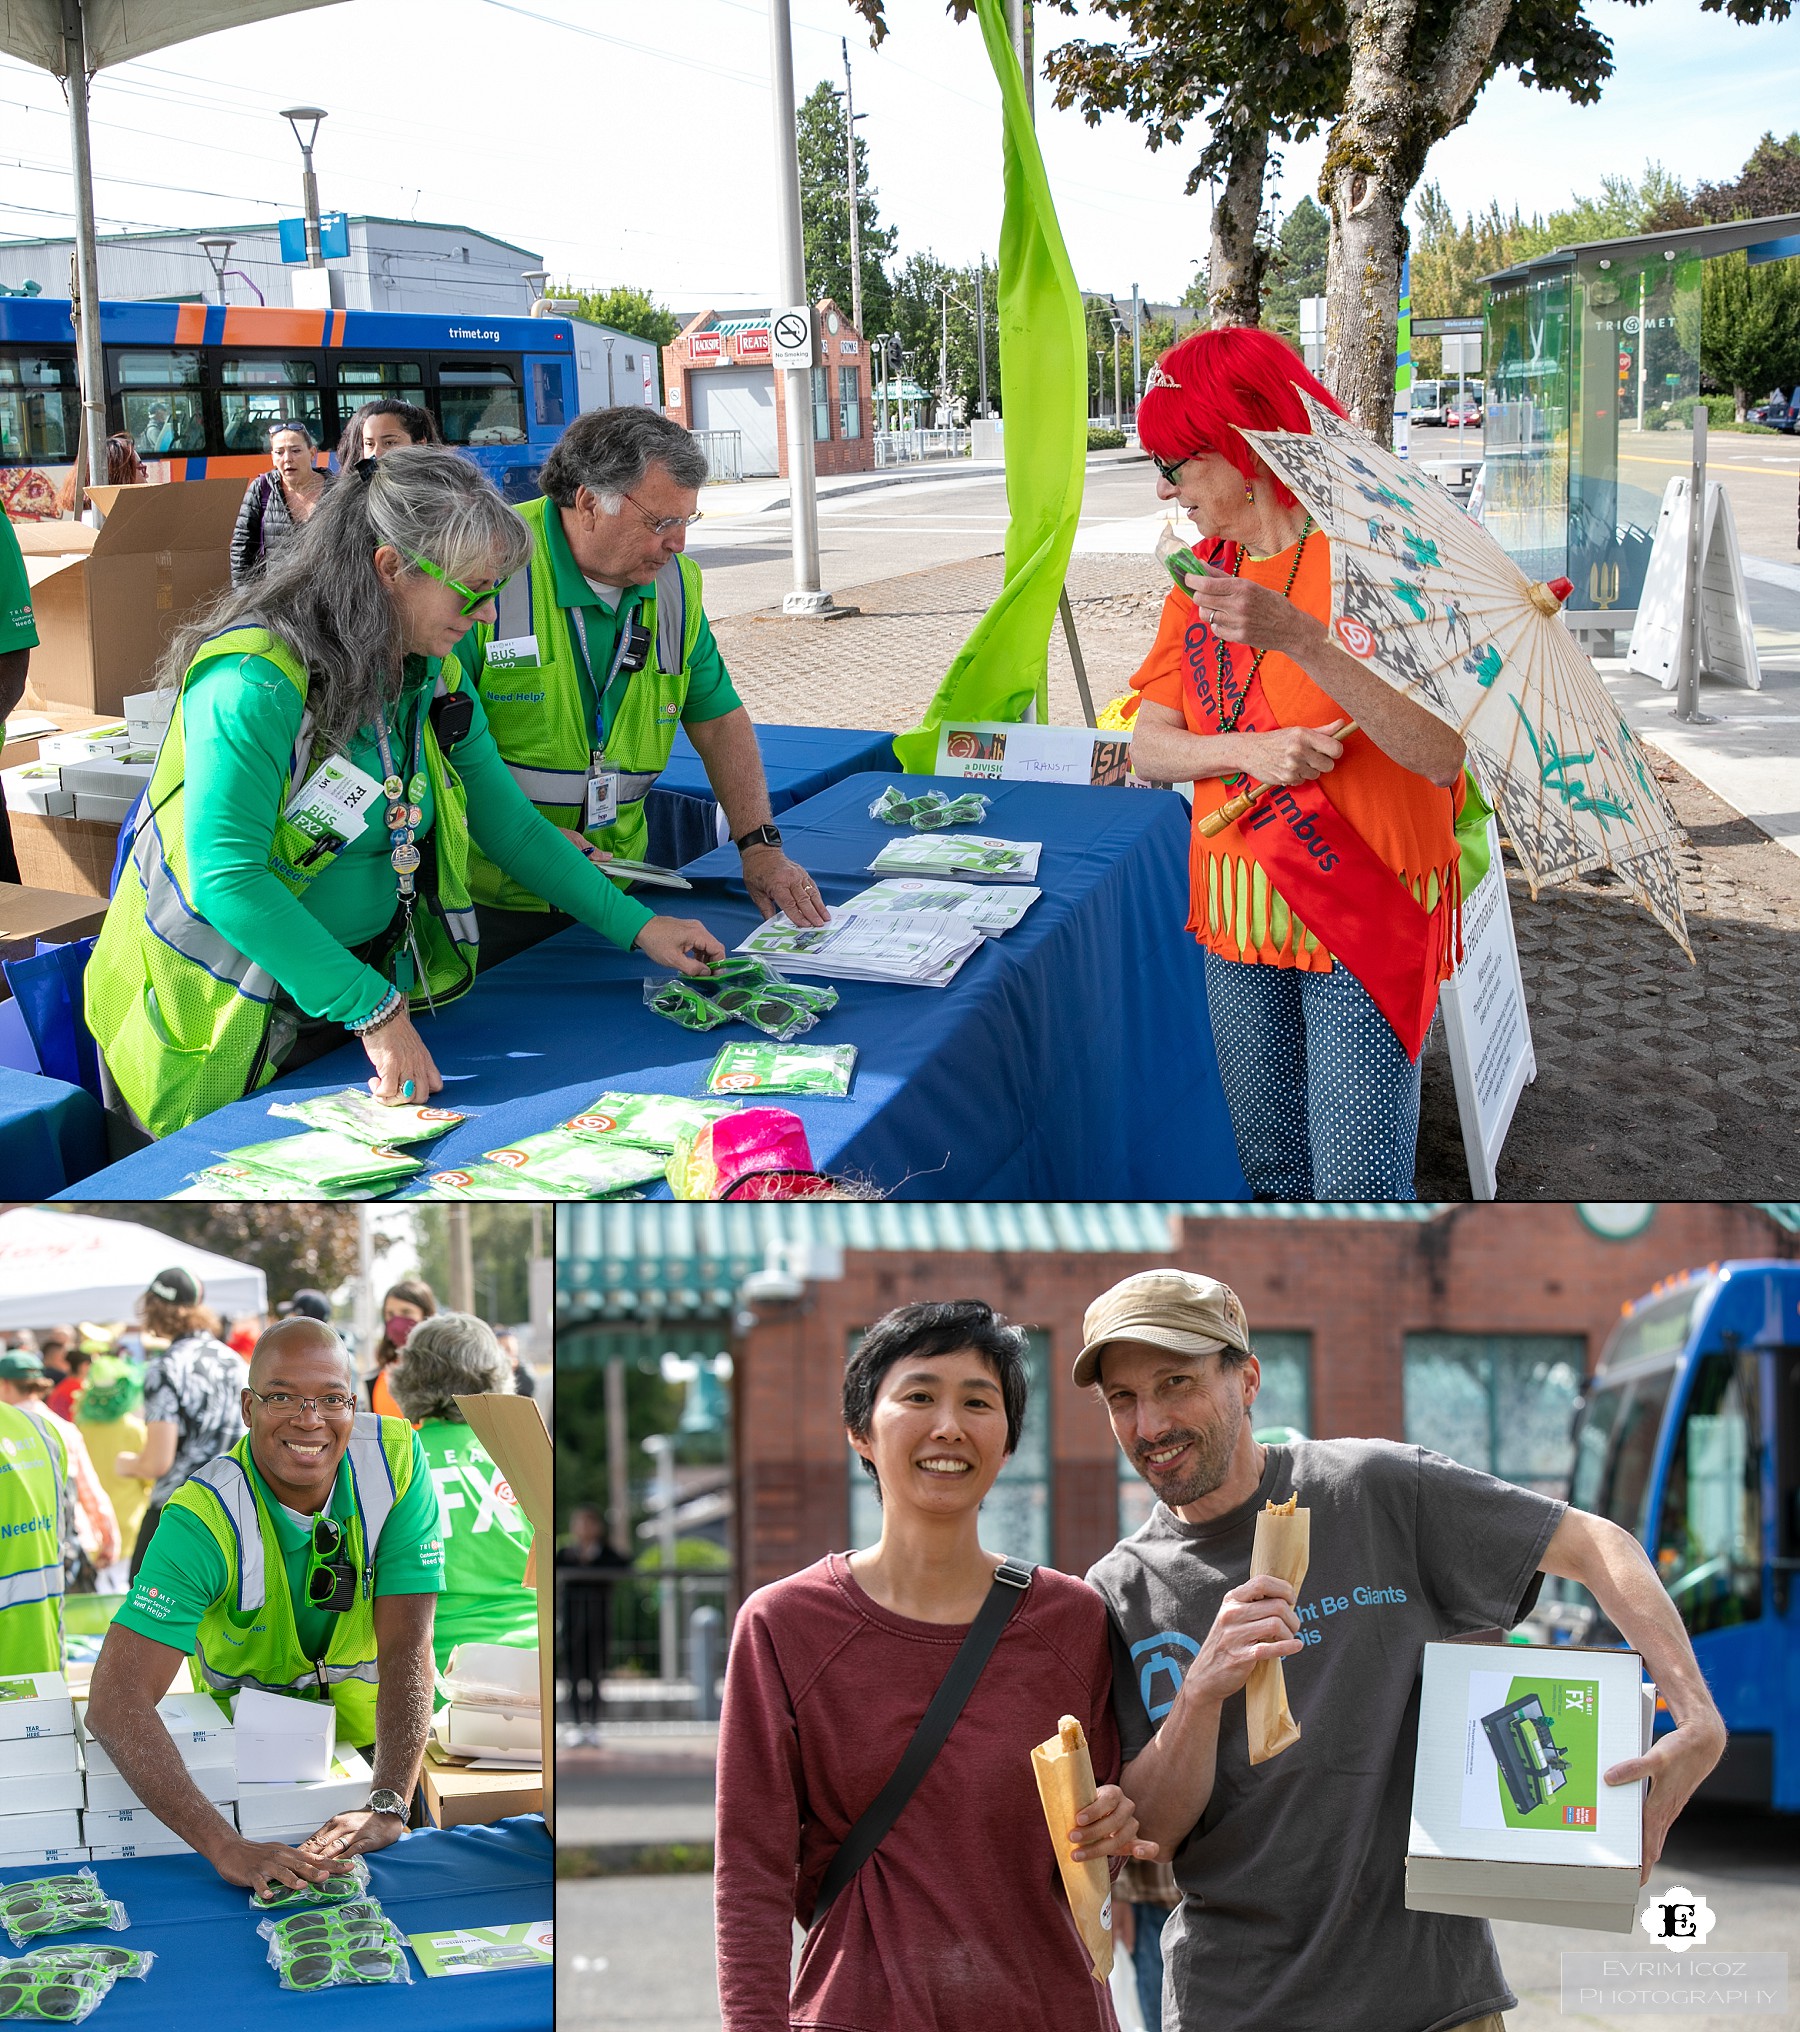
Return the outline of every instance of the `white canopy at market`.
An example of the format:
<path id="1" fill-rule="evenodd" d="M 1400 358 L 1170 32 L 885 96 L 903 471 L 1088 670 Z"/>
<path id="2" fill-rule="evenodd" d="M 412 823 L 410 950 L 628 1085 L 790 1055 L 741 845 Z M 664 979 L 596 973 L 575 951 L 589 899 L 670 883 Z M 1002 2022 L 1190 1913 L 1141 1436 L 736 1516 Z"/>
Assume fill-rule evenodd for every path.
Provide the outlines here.
<path id="1" fill-rule="evenodd" d="M 112 1322 L 132 1319 L 142 1294 L 159 1273 L 176 1265 L 187 1269 L 202 1285 L 205 1305 L 228 1316 L 268 1312 L 267 1282 L 264 1272 L 133 1223 L 22 1206 L 0 1216 L 0 1329 L 33 1328 L 85 1320 Z"/>

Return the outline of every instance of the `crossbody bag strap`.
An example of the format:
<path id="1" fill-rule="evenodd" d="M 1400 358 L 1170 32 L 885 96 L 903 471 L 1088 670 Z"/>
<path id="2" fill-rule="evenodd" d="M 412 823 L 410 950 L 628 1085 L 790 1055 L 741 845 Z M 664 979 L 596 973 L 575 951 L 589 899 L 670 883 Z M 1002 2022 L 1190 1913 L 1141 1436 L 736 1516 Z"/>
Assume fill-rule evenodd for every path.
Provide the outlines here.
<path id="1" fill-rule="evenodd" d="M 1035 1565 L 1008 1558 L 996 1570 L 990 1592 L 888 1781 L 848 1834 L 825 1872 L 808 1928 L 815 1929 L 830 1906 L 886 1837 L 934 1760 L 975 1687 L 1005 1627 L 1031 1583 Z"/>

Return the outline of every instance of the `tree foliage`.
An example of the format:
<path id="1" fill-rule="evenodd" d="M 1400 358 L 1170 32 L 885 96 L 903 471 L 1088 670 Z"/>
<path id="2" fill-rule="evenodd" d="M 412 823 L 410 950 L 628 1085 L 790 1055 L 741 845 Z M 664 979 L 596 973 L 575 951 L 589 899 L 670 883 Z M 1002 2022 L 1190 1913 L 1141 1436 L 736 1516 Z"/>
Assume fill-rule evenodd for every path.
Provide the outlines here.
<path id="1" fill-rule="evenodd" d="M 805 269 L 810 301 L 831 297 L 848 317 L 852 312 L 853 298 L 850 255 L 845 112 L 842 94 L 822 80 L 798 108 L 797 125 Z M 897 248 L 898 231 L 882 226 L 871 178 L 867 143 L 857 137 L 859 253 L 863 293 L 862 313 L 865 337 L 892 330 L 893 294 L 883 263 Z"/>
<path id="2" fill-rule="evenodd" d="M 983 276 L 979 266 L 954 267 L 928 251 L 909 255 L 892 276 L 891 329 L 899 334 L 906 357 L 906 376 L 935 395 L 938 390 L 944 331 L 942 287 L 948 287 L 948 383 L 953 403 L 964 418 L 975 413 L 980 379 L 978 333 L 975 311 L 978 288 L 984 289 L 989 398 L 998 412 L 999 396 L 995 273 L 990 269 Z"/>
<path id="3" fill-rule="evenodd" d="M 656 303 L 648 292 L 623 283 L 604 290 L 572 291 L 578 306 L 576 316 L 633 335 L 659 348 L 672 342 L 680 326 L 670 310 Z"/>
<path id="4" fill-rule="evenodd" d="M 201 1202 L 97 1202 L 83 1207 L 84 1215 L 130 1222 L 263 1271 L 267 1280 L 271 1308 L 303 1287 L 332 1291 L 358 1271 L 358 1219 L 355 1209 L 326 1202 L 294 1202 L 282 1206 Z"/>
<path id="5" fill-rule="evenodd" d="M 1262 323 L 1297 342 L 1300 335 L 1299 300 L 1324 295 L 1330 228 L 1328 216 L 1310 196 L 1303 196 L 1285 218 L 1273 242 L 1263 296 Z"/>
<path id="6" fill-rule="evenodd" d="M 467 1209 L 474 1288 L 473 1303 L 476 1314 L 493 1325 L 519 1325 L 529 1317 L 529 1275 L 534 1209 L 526 1204 L 473 1204 Z M 444 1306 L 450 1304 L 449 1207 L 417 1208 L 421 1272 Z M 551 1252 L 553 1208 L 536 1209 L 541 1244 L 546 1253 Z"/>
<path id="7" fill-rule="evenodd" d="M 1761 399 L 1776 387 L 1791 393 L 1800 379 L 1800 259 L 1791 258 L 1752 268 L 1743 252 L 1735 252 L 1707 261 L 1702 299 L 1701 352 L 1703 376 L 1732 394 L 1740 421 L 1748 402 Z"/>

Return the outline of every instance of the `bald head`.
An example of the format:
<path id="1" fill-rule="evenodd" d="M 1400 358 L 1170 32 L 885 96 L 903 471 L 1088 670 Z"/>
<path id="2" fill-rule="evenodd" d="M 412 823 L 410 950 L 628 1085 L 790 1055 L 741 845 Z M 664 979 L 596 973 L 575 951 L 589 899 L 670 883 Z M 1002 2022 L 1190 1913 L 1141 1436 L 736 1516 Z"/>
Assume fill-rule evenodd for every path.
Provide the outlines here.
<path id="1" fill-rule="evenodd" d="M 269 1326 L 257 1340 L 249 1362 L 249 1381 L 251 1388 L 262 1388 L 260 1380 L 277 1359 L 306 1358 L 309 1363 L 321 1355 L 332 1356 L 353 1393 L 356 1382 L 355 1369 L 346 1345 L 328 1324 L 298 1314 Z"/>

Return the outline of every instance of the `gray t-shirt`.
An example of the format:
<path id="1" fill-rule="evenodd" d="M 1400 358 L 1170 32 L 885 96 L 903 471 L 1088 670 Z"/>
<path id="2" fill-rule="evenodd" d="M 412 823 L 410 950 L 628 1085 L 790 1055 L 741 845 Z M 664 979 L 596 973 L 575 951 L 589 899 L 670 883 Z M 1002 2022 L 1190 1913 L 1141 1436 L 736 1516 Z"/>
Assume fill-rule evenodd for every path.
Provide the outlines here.
<path id="1" fill-rule="evenodd" d="M 1406 1911 L 1403 1891 L 1424 1642 L 1515 1623 L 1536 1597 L 1538 1563 L 1566 1506 L 1410 1445 L 1336 1439 L 1269 1447 L 1262 1481 L 1252 1500 L 1215 1522 L 1187 1526 L 1163 1506 L 1087 1574 L 1112 1610 L 1117 1713 L 1125 1761 L 1139 1753 L 1168 1709 L 1226 1591 L 1248 1579 L 1255 1513 L 1297 1490 L 1310 1515 L 1310 1567 L 1297 1604 L 1306 1648 L 1284 1660 L 1288 1703 L 1302 1731 L 1298 1744 L 1252 1770 L 1242 1692 L 1222 1706 L 1215 1786 L 1203 1817 L 1172 1858 L 1183 1900 L 1165 1930 L 1164 2032 L 1435 2032 L 1514 2006 L 1485 1921 Z"/>

